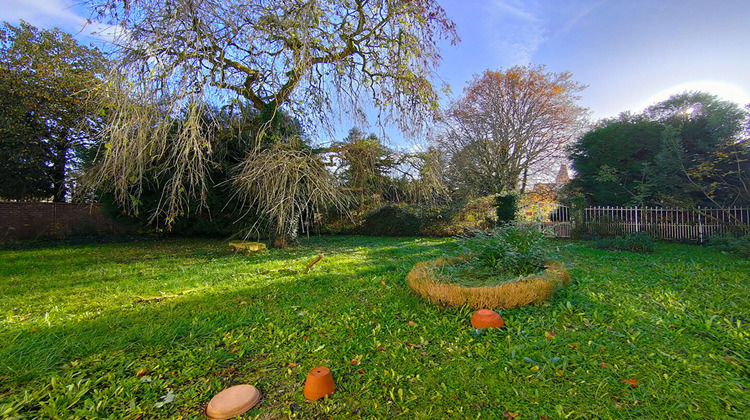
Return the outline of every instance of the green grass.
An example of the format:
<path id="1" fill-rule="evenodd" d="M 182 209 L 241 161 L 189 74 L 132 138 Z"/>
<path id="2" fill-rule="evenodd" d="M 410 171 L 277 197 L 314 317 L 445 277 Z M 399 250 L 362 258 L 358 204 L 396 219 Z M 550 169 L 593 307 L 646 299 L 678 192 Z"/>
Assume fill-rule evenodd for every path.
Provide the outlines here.
<path id="1" fill-rule="evenodd" d="M 0 252 L 0 417 L 59 418 L 199 418 L 211 397 L 228 385 L 253 383 L 264 395 L 246 418 L 503 418 L 515 412 L 519 419 L 560 418 L 743 418 L 750 410 L 750 345 L 750 261 L 695 246 L 659 244 L 653 255 L 595 250 L 584 243 L 555 243 L 574 280 L 571 286 L 557 293 L 549 303 L 502 312 L 507 328 L 479 333 L 470 327 L 471 310 L 441 310 L 419 299 L 405 284 L 405 275 L 415 262 L 459 252 L 450 239 L 392 239 L 364 237 L 329 237 L 304 240 L 301 249 L 277 250 L 250 257 L 228 253 L 225 241 L 191 240 L 63 247 Z M 338 392 L 326 399 L 307 404 L 301 392 L 307 371 L 321 364 L 332 369 Z M 322 251 L 326 256 L 305 275 L 304 268 Z M 169 295 L 174 298 L 136 303 L 138 299 Z M 637 388 L 620 381 L 635 378 Z"/>

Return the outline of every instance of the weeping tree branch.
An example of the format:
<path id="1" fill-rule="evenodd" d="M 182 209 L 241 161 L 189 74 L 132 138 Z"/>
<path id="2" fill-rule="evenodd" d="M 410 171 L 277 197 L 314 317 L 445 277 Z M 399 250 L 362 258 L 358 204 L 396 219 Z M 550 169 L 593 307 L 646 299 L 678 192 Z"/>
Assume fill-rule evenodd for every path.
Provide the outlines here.
<path id="1" fill-rule="evenodd" d="M 261 213 L 268 215 L 271 221 L 273 230 L 277 236 L 295 238 L 300 217 L 305 212 L 318 213 L 325 206 L 330 205 L 344 212 L 347 207 L 349 197 L 336 187 L 333 177 L 319 155 L 315 155 L 309 151 L 288 145 L 278 144 L 265 149 L 251 151 L 238 168 L 233 183 L 239 197 L 246 207 L 257 209 Z"/>
<path id="2" fill-rule="evenodd" d="M 278 204 L 266 205 L 246 194 L 248 186 L 257 186 L 254 168 L 261 158 L 279 158 L 279 151 L 264 153 L 264 141 L 280 108 L 310 129 L 331 129 L 334 124 L 330 116 L 351 115 L 362 120 L 369 105 L 379 109 L 379 124 L 394 123 L 407 133 L 423 131 L 438 108 L 438 93 L 432 83 L 440 57 L 438 44 L 443 38 L 457 43 L 455 26 L 435 0 L 324 0 L 312 2 L 297 0 L 173 0 L 169 2 L 137 0 L 83 0 L 91 7 L 93 19 L 114 25 L 121 33 L 114 46 L 116 66 L 104 91 L 108 92 L 107 126 L 102 135 L 103 146 L 87 185 L 112 190 L 120 203 L 132 210 L 137 209 L 144 184 L 158 182 L 147 175 L 156 172 L 173 174 L 158 186 L 163 191 L 159 214 L 169 223 L 188 210 L 187 202 L 195 197 L 205 202 L 214 146 L 213 123 L 202 118 L 204 104 L 230 103 L 240 98 L 259 111 L 262 119 L 255 143 L 232 186 L 251 204 L 272 212 L 279 224 L 298 212 L 302 195 L 319 204 L 331 191 L 321 183 L 329 178 L 319 171 L 321 185 L 301 195 L 294 185 L 284 181 Z"/>

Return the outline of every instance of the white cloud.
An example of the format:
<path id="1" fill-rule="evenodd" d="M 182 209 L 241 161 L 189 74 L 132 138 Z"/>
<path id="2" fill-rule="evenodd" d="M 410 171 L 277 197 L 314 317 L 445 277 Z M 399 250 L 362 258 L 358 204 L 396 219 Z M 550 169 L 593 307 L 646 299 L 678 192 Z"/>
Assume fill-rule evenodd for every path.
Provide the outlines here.
<path id="1" fill-rule="evenodd" d="M 545 23 L 536 11 L 537 7 L 533 2 L 527 2 L 516 0 L 494 0 L 487 6 L 483 28 L 484 35 L 502 66 L 510 66 L 518 64 L 527 64 L 533 61 L 533 57 L 536 52 L 547 39 Z"/>
<path id="2" fill-rule="evenodd" d="M 596 2 L 582 5 L 578 6 L 579 11 L 570 18 L 565 21 L 562 27 L 554 36 L 560 36 L 568 34 L 581 20 L 593 11 L 603 5 L 606 1 L 598 1 Z"/>
<path id="3" fill-rule="evenodd" d="M 98 22 L 91 22 L 84 16 L 85 10 L 75 7 L 73 0 L 2 0 L 6 2 L 0 9 L 0 21 L 5 21 L 13 25 L 17 25 L 19 21 L 23 20 L 41 29 L 47 29 L 58 28 L 71 34 L 81 42 L 87 43 L 92 42 L 100 47 L 122 34 L 121 28 L 102 24 Z"/>
<path id="4" fill-rule="evenodd" d="M 42 28 L 49 29 L 56 27 L 75 34 L 80 31 L 86 23 L 86 19 L 78 14 L 74 10 L 72 1 L 66 0 L 5 0 L 3 5 L 0 9 L 0 20 L 6 21 L 12 24 L 17 24 L 19 20 L 25 20 L 33 25 Z"/>

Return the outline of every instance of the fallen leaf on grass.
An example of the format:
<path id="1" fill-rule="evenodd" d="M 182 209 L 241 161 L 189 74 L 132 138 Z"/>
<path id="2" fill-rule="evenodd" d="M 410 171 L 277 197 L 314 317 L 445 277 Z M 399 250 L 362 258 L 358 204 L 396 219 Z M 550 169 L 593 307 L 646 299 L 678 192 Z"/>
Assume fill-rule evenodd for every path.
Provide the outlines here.
<path id="1" fill-rule="evenodd" d="M 377 349 L 379 351 L 386 351 L 386 348 L 382 346 L 378 346 Z"/>
<path id="2" fill-rule="evenodd" d="M 365 371 L 361 369 L 357 371 L 359 372 L 358 373 L 362 375 L 365 374 Z"/>
<path id="3" fill-rule="evenodd" d="M 550 417 L 546 415 L 540 415 L 539 418 L 539 420 L 550 420 Z"/>
<path id="4" fill-rule="evenodd" d="M 383 280 L 382 279 L 381 283 L 384 287 L 386 284 L 387 283 Z"/>
<path id="5" fill-rule="evenodd" d="M 504 412 L 503 415 L 505 419 L 512 419 L 518 417 L 519 415 L 518 413 Z"/>
<path id="6" fill-rule="evenodd" d="M 350 365 L 359 365 L 360 363 L 358 359 L 352 359 L 350 363 L 352 364 Z"/>
<path id="7" fill-rule="evenodd" d="M 175 394 L 170 390 L 165 396 L 161 397 L 162 401 L 154 404 L 154 408 L 161 408 L 165 405 L 173 402 L 175 398 Z"/>
<path id="8" fill-rule="evenodd" d="M 416 349 L 421 349 L 422 347 L 421 345 L 412 343 L 406 343 L 406 345 Z"/>
<path id="9" fill-rule="evenodd" d="M 142 377 L 148 372 L 147 369 L 141 369 L 137 372 L 137 376 L 139 377 Z"/>
<path id="10" fill-rule="evenodd" d="M 408 324 L 412 326 L 416 325 L 416 322 L 414 321 L 408 321 Z"/>
<path id="11" fill-rule="evenodd" d="M 556 334 L 554 331 L 549 331 L 545 333 L 545 337 L 549 340 L 552 340 Z"/>
<path id="12" fill-rule="evenodd" d="M 632 387 L 638 387 L 638 381 L 635 379 L 623 379 L 619 381 Z"/>
<path id="13" fill-rule="evenodd" d="M 295 362 L 291 362 L 287 365 L 289 365 L 289 367 L 296 367 L 297 365 L 297 363 Z"/>

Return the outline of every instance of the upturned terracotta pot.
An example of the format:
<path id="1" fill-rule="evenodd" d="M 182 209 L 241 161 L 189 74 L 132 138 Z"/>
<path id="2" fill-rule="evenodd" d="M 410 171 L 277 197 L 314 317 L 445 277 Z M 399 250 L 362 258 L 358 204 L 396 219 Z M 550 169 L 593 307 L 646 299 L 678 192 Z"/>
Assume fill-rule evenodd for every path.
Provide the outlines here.
<path id="1" fill-rule="evenodd" d="M 323 366 L 319 366 L 309 370 L 303 392 L 306 399 L 311 400 L 316 400 L 329 395 L 335 391 L 334 381 L 331 372 L 329 368 Z"/>
<path id="2" fill-rule="evenodd" d="M 247 411 L 255 405 L 259 400 L 261 395 L 258 389 L 251 385 L 237 385 L 224 390 L 219 393 L 210 400 L 205 412 L 210 419 L 217 420 L 223 420 L 232 418 Z"/>
<path id="3" fill-rule="evenodd" d="M 471 318 L 471 323 L 473 327 L 478 329 L 493 328 L 500 328 L 504 326 L 504 321 L 502 317 L 496 312 L 492 310 L 486 309 L 480 309 L 473 314 Z"/>

